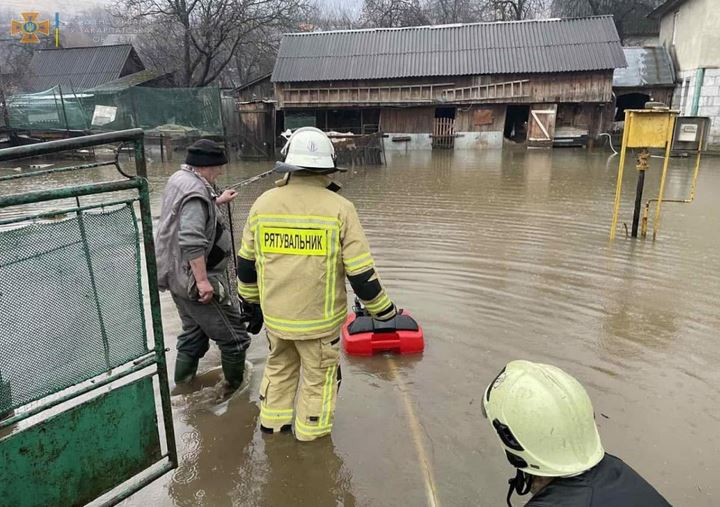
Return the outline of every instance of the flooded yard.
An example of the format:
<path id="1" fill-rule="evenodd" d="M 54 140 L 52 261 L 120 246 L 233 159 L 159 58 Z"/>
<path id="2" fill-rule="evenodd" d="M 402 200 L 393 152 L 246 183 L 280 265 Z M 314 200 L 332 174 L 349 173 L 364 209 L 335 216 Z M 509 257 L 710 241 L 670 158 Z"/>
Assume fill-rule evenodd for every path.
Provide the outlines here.
<path id="1" fill-rule="evenodd" d="M 342 358 L 343 378 L 332 437 L 305 445 L 284 434 L 267 437 L 258 430 L 258 389 L 267 348 L 265 335 L 255 336 L 247 356 L 253 366 L 249 387 L 224 403 L 216 402 L 214 385 L 220 380 L 218 350 L 214 346 L 200 365 L 201 374 L 191 392 L 174 392 L 173 406 L 180 460 L 179 468 L 127 500 L 124 505 L 359 506 L 431 505 L 446 506 L 503 505 L 512 470 L 480 410 L 483 390 L 509 359 L 526 359 L 558 365 L 578 378 L 591 394 L 604 447 L 639 471 L 674 505 L 708 506 L 717 504 L 720 461 L 720 311 L 720 159 L 705 157 L 694 204 L 665 204 L 658 240 L 632 240 L 620 229 L 614 245 L 608 242 L 618 158 L 579 150 L 530 151 L 507 149 L 492 151 L 389 153 L 387 166 L 354 169 L 344 180 L 343 194 L 355 203 L 369 238 L 378 270 L 392 298 L 415 316 L 425 329 L 426 351 L 419 357 Z M 687 159 L 673 158 L 665 198 L 685 198 L 691 189 L 692 163 Z M 171 299 L 163 294 L 163 316 L 172 374 L 175 340 L 181 326 Z M 620 221 L 630 225 L 636 173 L 629 159 Z M 158 215 L 163 183 L 176 166 L 151 166 L 154 214 Z M 225 182 L 232 183 L 271 167 L 270 163 L 240 163 L 230 166 Z M 235 207 L 234 228 L 239 235 L 248 206 L 268 180 L 257 187 L 247 187 Z M 646 199 L 656 197 L 661 161 L 653 159 L 646 181 Z"/>

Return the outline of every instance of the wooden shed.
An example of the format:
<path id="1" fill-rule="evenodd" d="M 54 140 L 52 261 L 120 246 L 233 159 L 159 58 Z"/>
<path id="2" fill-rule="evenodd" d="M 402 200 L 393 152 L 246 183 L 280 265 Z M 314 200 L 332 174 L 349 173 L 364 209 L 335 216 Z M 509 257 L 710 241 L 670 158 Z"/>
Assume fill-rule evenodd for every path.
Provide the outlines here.
<path id="1" fill-rule="evenodd" d="M 555 134 L 569 128 L 592 137 L 602 131 L 613 117 L 612 84 L 614 69 L 625 66 L 625 59 L 617 32 L 610 15 L 584 18 L 445 25 L 403 28 L 351 30 L 290 34 L 283 37 L 272 76 L 277 109 L 282 112 L 283 127 L 290 128 L 311 125 L 327 130 L 358 133 L 384 132 L 386 149 L 461 148 L 501 147 L 506 140 L 536 146 L 550 146 L 557 141 Z"/>
<path id="2" fill-rule="evenodd" d="M 624 68 L 616 69 L 613 81 L 613 87 L 616 98 L 616 108 L 615 121 L 624 121 L 624 113 L 626 109 L 643 109 L 646 102 L 662 102 L 670 107 L 675 87 L 675 71 L 668 51 L 662 46 L 656 47 L 625 47 L 624 51 L 628 66 Z"/>
<path id="3" fill-rule="evenodd" d="M 238 117 L 237 139 L 238 147 L 238 152 L 241 158 L 256 159 L 273 158 L 275 151 L 275 141 L 277 137 L 275 115 L 274 89 L 270 79 L 271 75 L 267 74 L 247 82 L 234 90 L 235 104 Z"/>

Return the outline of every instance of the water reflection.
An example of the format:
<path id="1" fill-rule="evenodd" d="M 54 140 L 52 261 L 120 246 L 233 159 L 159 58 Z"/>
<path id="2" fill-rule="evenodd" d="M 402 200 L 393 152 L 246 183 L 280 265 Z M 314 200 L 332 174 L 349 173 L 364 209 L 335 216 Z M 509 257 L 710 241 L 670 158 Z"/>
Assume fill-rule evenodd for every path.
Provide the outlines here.
<path id="1" fill-rule="evenodd" d="M 252 464 L 253 444 L 260 409 L 250 401 L 249 390 L 233 397 L 228 403 L 226 411 L 215 411 L 212 403 L 197 396 L 187 395 L 192 400 L 176 399 L 175 403 L 187 403 L 184 410 L 179 414 L 181 418 L 178 434 L 179 456 L 179 467 L 173 474 L 168 490 L 176 505 L 183 506 L 208 505 L 229 505 L 233 499 L 228 493 L 233 490 L 242 494 L 236 500 L 254 500 L 251 496 L 253 488 L 248 486 L 255 481 L 250 479 L 247 464 Z"/>

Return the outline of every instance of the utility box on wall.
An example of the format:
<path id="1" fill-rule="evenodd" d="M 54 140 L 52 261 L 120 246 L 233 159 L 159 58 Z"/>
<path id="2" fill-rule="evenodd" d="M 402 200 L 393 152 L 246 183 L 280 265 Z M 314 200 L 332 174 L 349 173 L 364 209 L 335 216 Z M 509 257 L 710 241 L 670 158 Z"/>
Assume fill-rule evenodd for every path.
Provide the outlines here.
<path id="1" fill-rule="evenodd" d="M 649 109 L 625 110 L 625 128 L 626 132 L 623 142 L 625 148 L 657 148 L 664 149 L 668 142 L 674 119 L 677 117 L 677 112 L 666 108 L 662 109 Z"/>
<path id="2" fill-rule="evenodd" d="M 697 116 L 685 116 L 677 118 L 673 135 L 673 143 L 672 148 L 673 152 L 695 152 L 705 149 L 710 125 L 710 118 Z"/>

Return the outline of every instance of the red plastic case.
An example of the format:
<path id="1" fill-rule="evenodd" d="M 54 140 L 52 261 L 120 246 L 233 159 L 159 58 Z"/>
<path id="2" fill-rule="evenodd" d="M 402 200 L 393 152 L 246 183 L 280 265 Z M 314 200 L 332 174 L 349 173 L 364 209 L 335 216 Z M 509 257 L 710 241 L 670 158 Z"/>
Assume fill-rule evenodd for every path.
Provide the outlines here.
<path id="1" fill-rule="evenodd" d="M 421 353 L 424 349 L 424 337 L 422 328 L 411 316 L 406 310 L 401 315 L 385 323 L 374 320 L 366 316 L 358 316 L 354 311 L 349 315 L 342 329 L 342 340 L 343 348 L 347 354 L 355 356 L 371 356 L 377 353 L 391 352 L 403 355 Z M 413 322 L 417 329 L 396 329 L 398 319 L 405 323 L 408 323 L 407 317 Z M 357 319 L 367 319 L 360 323 L 363 330 L 358 332 L 350 327 Z"/>

